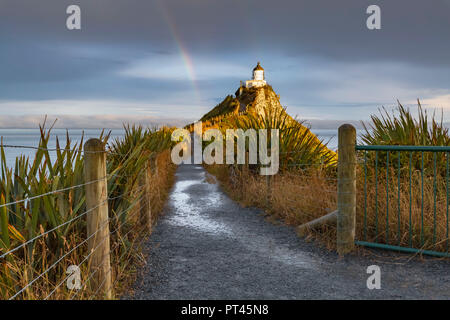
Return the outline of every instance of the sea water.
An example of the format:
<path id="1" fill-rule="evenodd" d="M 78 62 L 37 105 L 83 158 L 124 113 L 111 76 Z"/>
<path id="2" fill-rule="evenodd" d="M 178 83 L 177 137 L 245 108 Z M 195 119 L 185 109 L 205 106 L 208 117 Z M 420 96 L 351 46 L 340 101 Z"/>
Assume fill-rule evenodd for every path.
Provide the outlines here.
<path id="1" fill-rule="evenodd" d="M 311 132 L 315 134 L 323 143 L 327 144 L 327 147 L 332 150 L 335 151 L 337 150 L 338 142 L 338 129 L 316 129 L 310 128 Z"/>
<path id="2" fill-rule="evenodd" d="M 24 148 L 22 146 L 33 147 L 38 147 L 40 138 L 40 129 L 0 129 L 0 135 L 2 139 L 3 145 L 7 145 L 18 146 L 16 147 L 4 147 L 6 162 L 8 167 L 14 167 L 16 157 L 23 155 L 28 156 L 31 163 L 37 150 Z M 71 143 L 72 149 L 75 144 L 79 144 L 84 132 L 83 143 L 92 138 L 99 138 L 101 133 L 102 129 L 67 129 Z M 56 139 L 59 139 L 60 148 L 64 149 L 66 146 L 66 129 L 51 129 L 50 139 L 47 148 L 52 149 L 56 149 Z M 105 129 L 105 134 L 111 131 L 109 142 L 110 141 L 117 137 L 121 137 L 125 134 L 123 129 Z M 49 151 L 51 159 L 56 159 L 56 151 Z"/>

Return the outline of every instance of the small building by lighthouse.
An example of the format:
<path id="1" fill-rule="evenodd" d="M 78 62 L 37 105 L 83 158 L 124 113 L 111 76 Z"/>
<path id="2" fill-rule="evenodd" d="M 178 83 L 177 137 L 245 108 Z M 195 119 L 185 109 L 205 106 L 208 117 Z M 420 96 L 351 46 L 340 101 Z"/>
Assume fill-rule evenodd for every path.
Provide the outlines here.
<path id="1" fill-rule="evenodd" d="M 246 88 L 259 87 L 265 86 L 267 84 L 265 80 L 264 69 L 261 67 L 260 62 L 258 62 L 256 67 L 253 69 L 253 73 L 252 80 L 248 80 L 245 82 L 245 86 Z"/>

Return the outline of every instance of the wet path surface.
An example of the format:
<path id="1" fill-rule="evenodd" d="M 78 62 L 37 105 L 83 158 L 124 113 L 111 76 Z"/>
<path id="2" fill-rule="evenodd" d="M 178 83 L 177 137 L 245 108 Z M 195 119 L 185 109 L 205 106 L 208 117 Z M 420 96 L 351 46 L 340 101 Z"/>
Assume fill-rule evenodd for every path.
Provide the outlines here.
<path id="1" fill-rule="evenodd" d="M 337 255 L 297 237 L 293 228 L 268 222 L 264 217 L 262 211 L 254 208 L 242 208 L 227 196 L 201 166 L 191 165 L 178 166 L 176 180 L 163 215 L 146 245 L 149 254 L 147 264 L 141 272 L 131 295 L 123 298 L 132 299 L 379 299 L 450 299 L 450 265 L 449 261 L 411 259 L 407 256 L 378 251 L 368 257 L 354 255 L 339 259 Z M 375 264 L 381 268 L 381 290 L 367 290 L 367 267 Z"/>

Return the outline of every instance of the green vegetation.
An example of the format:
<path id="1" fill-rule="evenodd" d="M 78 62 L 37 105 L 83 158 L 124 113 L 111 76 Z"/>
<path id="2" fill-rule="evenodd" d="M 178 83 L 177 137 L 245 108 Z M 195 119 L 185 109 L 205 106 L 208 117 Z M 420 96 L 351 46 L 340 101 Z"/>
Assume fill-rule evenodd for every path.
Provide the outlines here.
<path id="1" fill-rule="evenodd" d="M 411 111 L 402 106 L 399 101 L 397 107 L 391 114 L 384 108 L 380 111 L 380 115 L 372 115 L 370 125 L 362 123 L 365 131 L 361 136 L 361 140 L 364 144 L 371 145 L 399 145 L 422 146 L 450 146 L 450 140 L 449 129 L 444 126 L 443 121 L 443 114 L 439 120 L 437 120 L 434 113 L 430 118 L 418 100 L 417 115 L 416 119 Z M 420 170 L 422 166 L 422 156 L 424 168 L 432 168 L 434 164 L 433 153 L 426 153 L 414 152 L 412 155 L 412 167 L 417 170 Z M 436 162 L 441 174 L 445 175 L 445 166 L 446 160 L 445 153 L 436 153 Z M 409 155 L 404 153 L 400 155 L 401 166 L 405 168 L 409 166 Z M 375 152 L 368 152 L 366 156 L 370 164 L 374 166 L 375 156 Z M 399 154 L 397 152 L 390 152 L 390 162 L 397 164 Z M 379 163 L 386 163 L 386 152 L 378 152 L 378 159 Z M 361 151 L 360 157 L 364 157 Z"/>
<path id="2" fill-rule="evenodd" d="M 251 112 L 240 116 L 232 116 L 224 120 L 220 126 L 223 133 L 227 129 L 239 128 L 244 130 L 253 129 L 279 129 L 280 156 L 279 161 L 281 170 L 283 171 L 301 167 L 306 164 L 311 165 L 321 165 L 324 167 L 335 167 L 337 159 L 336 153 L 327 148 L 327 144 L 322 140 L 318 139 L 309 129 L 300 122 L 288 115 L 285 109 L 277 109 L 270 105 L 264 110 L 264 114 L 259 114 Z M 270 146 L 270 134 L 268 137 L 268 143 Z"/>
<path id="3" fill-rule="evenodd" d="M 224 116 L 237 111 L 239 107 L 239 103 L 236 98 L 235 99 L 232 95 L 228 95 L 224 100 L 203 116 L 200 120 L 201 121 L 207 121 L 217 117 Z"/>
<path id="4" fill-rule="evenodd" d="M 358 212 L 367 212 L 366 220 L 367 228 L 365 232 L 362 218 L 358 222 L 358 236 L 360 240 L 367 237 L 368 241 L 385 242 L 424 249 L 445 251 L 447 244 L 447 172 L 447 157 L 445 152 L 402 152 L 390 151 L 388 160 L 386 151 L 359 152 L 360 162 L 366 161 L 367 167 L 360 166 L 357 183 L 359 191 L 366 189 L 366 197 L 363 192 L 358 193 Z M 433 113 L 430 118 L 418 100 L 417 116 L 399 103 L 396 109 L 392 113 L 388 113 L 384 108 L 380 111 L 381 115 L 371 115 L 371 122 L 368 126 L 364 125 L 365 132 L 361 135 L 361 141 L 368 145 L 450 146 L 450 136 L 448 130 L 443 123 L 443 116 L 438 120 Z M 386 190 L 388 183 L 390 188 Z"/>
<path id="5" fill-rule="evenodd" d="M 412 152 L 411 179 L 409 167 L 409 152 L 400 154 L 400 171 L 398 171 L 398 152 L 391 152 L 387 163 L 387 152 L 378 151 L 378 165 L 375 164 L 375 152 L 366 152 L 366 170 L 362 165 L 364 161 L 364 152 L 358 153 L 357 182 L 357 222 L 356 234 L 357 239 L 444 252 L 448 250 L 446 162 L 445 153 L 436 153 L 436 176 L 433 169 L 434 161 L 433 153 Z M 207 167 L 209 171 L 217 176 L 228 193 L 243 205 L 263 208 L 266 212 L 290 225 L 300 225 L 320 217 L 336 209 L 337 201 L 337 173 L 335 169 L 337 155 L 328 148 L 300 122 L 290 117 L 285 111 L 270 108 L 265 111 L 264 116 L 252 112 L 240 115 L 233 115 L 223 119 L 219 127 L 223 130 L 230 128 L 252 129 L 275 128 L 280 129 L 280 173 L 268 179 L 261 176 L 252 167 L 215 165 Z M 417 117 L 401 105 L 391 114 L 383 109 L 380 116 L 372 114 L 370 124 L 364 125 L 365 131 L 360 139 L 363 144 L 376 145 L 409 145 L 450 146 L 449 131 L 443 124 L 442 118 L 438 121 L 433 114 L 430 118 L 419 102 Z M 318 239 L 330 249 L 334 249 L 336 241 L 336 229 L 332 226 L 324 226 L 320 229 L 312 231 L 306 237 Z M 424 170 L 422 175 L 422 156 Z"/>
<path id="6" fill-rule="evenodd" d="M 46 130 L 44 125 L 40 129 L 41 135 L 39 147 L 32 161 L 27 157 L 21 156 L 16 159 L 14 169 L 6 167 L 5 149 L 1 145 L 0 205 L 25 199 L 60 190 L 60 191 L 0 208 L 0 255 L 36 237 L 37 239 L 0 259 L 0 298 L 8 299 L 36 278 L 34 283 L 16 297 L 20 299 L 42 299 L 48 296 L 52 299 L 64 299 L 71 298 L 78 294 L 77 298 L 87 298 L 93 294 L 88 285 L 79 292 L 72 292 L 66 288 L 64 281 L 66 277 L 65 271 L 69 265 L 79 265 L 84 282 L 90 273 L 88 264 L 83 260 L 87 253 L 87 244 L 82 244 L 86 237 L 85 214 L 86 210 L 84 186 L 76 187 L 84 184 L 83 138 L 79 143 L 72 144 L 68 134 L 63 148 L 56 141 L 56 158 L 52 159 L 47 148 L 52 128 Z M 144 238 L 137 227 L 136 206 L 142 194 L 142 189 L 137 188 L 140 175 L 149 158 L 157 159 L 161 164 L 160 176 L 153 176 L 159 180 L 158 198 L 163 198 L 170 182 L 169 161 L 167 149 L 171 147 L 171 129 L 145 130 L 141 127 L 126 126 L 124 137 L 115 139 L 107 148 L 107 164 L 110 228 L 113 232 L 111 240 L 111 250 L 113 273 L 117 281 L 126 283 L 131 274 L 130 268 L 140 254 L 135 241 Z M 107 145 L 110 136 L 102 132 L 99 138 Z M 134 232 L 128 232 L 132 227 Z"/>
<path id="7" fill-rule="evenodd" d="M 266 177 L 259 175 L 258 165 L 243 166 L 235 165 L 217 165 L 207 166 L 208 171 L 217 177 L 231 197 L 245 206 L 255 206 L 261 208 L 274 217 L 281 219 L 286 223 L 292 225 L 299 225 L 326 214 L 336 206 L 336 172 L 337 154 L 328 148 L 326 143 L 315 136 L 303 122 L 293 118 L 282 108 L 273 104 L 277 102 L 271 99 L 266 99 L 266 106 L 262 109 L 263 113 L 249 112 L 238 115 L 230 115 L 224 118 L 217 126 L 224 134 L 227 129 L 235 129 L 239 128 L 243 130 L 254 129 L 279 129 L 280 156 L 279 160 L 280 170 L 278 174 L 270 178 L 270 186 Z M 334 243 L 332 233 L 323 231 L 320 238 L 332 247 Z M 271 91 L 267 91 L 266 97 L 270 97 Z M 268 145 L 271 143 L 269 134 Z M 263 90 L 272 90 L 270 87 Z M 248 92 L 244 95 L 255 93 Z"/>
<path id="8" fill-rule="evenodd" d="M 441 114 L 441 120 L 436 120 L 434 112 L 430 120 L 428 117 L 427 111 L 422 109 L 420 102 L 418 100 L 418 119 L 414 118 L 410 110 L 405 108 L 398 101 L 398 106 L 396 110 L 398 114 L 394 111 L 391 115 L 383 108 L 380 116 L 374 115 L 371 116 L 372 123 L 368 126 L 362 123 L 366 132 L 361 136 L 362 142 L 369 145 L 397 145 L 446 146 L 450 146 L 450 136 L 448 130 L 443 124 L 443 118 Z"/>

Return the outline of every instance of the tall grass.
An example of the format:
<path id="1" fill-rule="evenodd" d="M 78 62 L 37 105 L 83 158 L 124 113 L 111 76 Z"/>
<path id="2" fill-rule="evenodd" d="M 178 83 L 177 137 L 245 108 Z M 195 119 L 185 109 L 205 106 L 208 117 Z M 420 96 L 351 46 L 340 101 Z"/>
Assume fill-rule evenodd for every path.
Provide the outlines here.
<path id="1" fill-rule="evenodd" d="M 390 113 L 383 107 L 380 111 L 380 115 L 371 115 L 371 122 L 367 125 L 362 121 L 365 132 L 361 137 L 362 142 L 369 145 L 411 145 L 434 146 L 449 146 L 450 142 L 449 129 L 444 126 L 443 121 L 443 114 L 441 114 L 441 118 L 437 119 L 434 112 L 429 119 L 428 111 L 423 109 L 418 99 L 417 119 L 408 108 L 405 108 L 399 101 L 397 107 L 394 111 Z"/>
<path id="2" fill-rule="evenodd" d="M 443 113 L 439 120 L 434 113 L 430 116 L 422 107 L 418 99 L 417 114 L 416 118 L 410 110 L 406 108 L 399 102 L 397 108 L 390 113 L 385 109 L 381 109 L 379 115 L 371 115 L 371 120 L 369 124 L 362 123 L 365 132 L 360 137 L 362 143 L 369 145 L 398 145 L 421 146 L 450 146 L 450 138 L 449 129 L 443 124 Z M 424 167 L 432 167 L 434 161 L 432 153 L 426 153 L 422 154 L 417 152 L 413 154 L 412 163 L 413 168 L 420 170 L 422 166 L 422 155 Z M 440 170 L 440 174 L 445 175 L 446 158 L 444 153 L 437 153 L 437 165 Z M 401 164 L 404 168 L 409 165 L 409 158 L 406 156 L 400 156 Z M 380 163 L 386 163 L 386 152 L 379 152 L 379 159 Z M 395 152 L 391 154 L 391 160 L 397 164 L 398 156 Z M 369 152 L 366 156 L 372 160 L 375 158 L 375 152 Z M 363 153 L 360 153 L 361 158 Z"/>
<path id="3" fill-rule="evenodd" d="M 443 152 L 435 153 L 429 152 L 415 152 L 410 154 L 406 152 L 390 152 L 389 163 L 387 157 L 387 153 L 379 151 L 377 170 L 375 175 L 376 160 L 374 152 L 366 152 L 367 170 L 366 186 L 367 196 L 364 200 L 364 170 L 362 165 L 359 169 L 358 181 L 358 210 L 358 238 L 373 241 L 433 250 L 446 251 L 448 242 L 447 225 L 447 200 L 446 169 L 447 155 Z M 361 142 L 370 145 L 450 146 L 449 130 L 443 125 L 443 113 L 439 120 L 434 113 L 430 116 L 422 107 L 418 99 L 417 116 L 398 102 L 397 108 L 390 113 L 384 109 L 380 110 L 380 115 L 371 115 L 371 123 L 367 126 L 363 123 L 365 132 L 361 137 Z M 366 220 L 367 229 L 364 233 L 364 222 L 363 215 L 365 209 L 367 215 Z M 362 152 L 358 154 L 361 162 L 364 156 Z M 434 178 L 434 164 L 436 160 L 436 177 Z M 423 172 L 423 196 L 422 193 L 422 168 Z M 411 179 L 409 170 L 411 160 Z M 386 190 L 388 182 L 391 188 Z M 363 208 L 366 201 L 366 209 Z"/>
<path id="4" fill-rule="evenodd" d="M 256 166 L 234 165 L 218 165 L 206 166 L 207 170 L 218 177 L 227 192 L 244 206 L 253 206 L 263 208 L 271 217 L 279 219 L 290 225 L 299 225 L 321 216 L 336 209 L 336 171 L 337 157 L 336 153 L 327 148 L 327 143 L 315 136 L 303 122 L 289 116 L 284 109 L 271 108 L 269 104 L 262 114 L 254 113 L 249 113 L 242 115 L 233 115 L 223 119 L 219 126 L 222 131 L 239 128 L 244 130 L 253 129 L 279 129 L 280 145 L 280 171 L 268 181 L 266 177 L 258 174 L 259 170 L 253 170 Z M 334 246 L 330 232 L 321 232 L 321 239 L 327 239 L 326 244 L 330 247 Z"/>
<path id="5" fill-rule="evenodd" d="M 79 187 L 0 208 L 0 255 L 49 230 L 56 229 L 0 260 L 0 298 L 8 299 L 34 279 L 37 279 L 31 286 L 17 297 L 24 299 L 41 299 L 52 293 L 50 299 L 62 299 L 72 297 L 77 293 L 77 298 L 91 297 L 93 293 L 88 284 L 79 292 L 72 292 L 66 288 L 65 283 L 56 289 L 65 280 L 67 267 L 71 265 L 77 265 L 81 268 L 82 281 L 88 281 L 89 267 L 84 258 L 87 254 L 87 245 L 76 246 L 86 239 L 85 218 L 76 218 L 86 211 L 84 187 Z M 151 176 L 159 183 L 159 187 L 153 189 L 151 203 L 158 197 L 163 199 L 170 182 L 170 169 L 167 150 L 170 146 L 170 129 L 166 128 L 159 130 L 145 130 L 141 127 L 126 126 L 124 138 L 117 138 L 108 145 L 109 135 L 102 132 L 99 138 L 107 146 L 108 196 L 113 199 L 108 202 L 111 230 L 117 230 L 111 239 L 113 275 L 119 282 L 119 288 L 130 275 L 129 264 L 135 263 L 140 254 L 135 245 L 143 236 L 139 231 L 136 211 L 139 198 L 142 194 L 142 190 L 137 188 L 139 176 L 150 157 L 159 162 L 160 169 Z M 0 205 L 67 188 L 84 183 L 84 160 L 82 150 L 84 139 L 74 144 L 67 133 L 64 147 L 60 147 L 60 140 L 56 140 L 56 157 L 52 159 L 47 148 L 52 129 L 46 129 L 45 124 L 39 128 L 41 135 L 38 149 L 33 159 L 22 156 L 16 158 L 14 169 L 6 166 L 5 148 L 0 147 L 1 165 L 0 196 Z M 161 206 L 160 200 L 155 202 L 155 214 Z M 58 261 L 60 257 L 70 252 L 62 261 Z M 135 232 L 128 232 L 133 227 Z M 45 274 L 38 278 L 46 270 Z"/>
<path id="6" fill-rule="evenodd" d="M 364 167 L 358 167 L 357 182 L 357 220 L 356 236 L 358 240 L 431 250 L 446 252 L 449 244 L 447 229 L 447 190 L 445 176 L 437 175 L 435 180 L 429 169 L 424 174 L 422 197 L 422 176 L 420 170 L 412 170 L 410 181 L 408 168 L 401 169 L 399 178 L 397 168 L 391 166 L 386 177 L 386 169 L 379 170 L 376 177 L 373 163 L 366 168 L 366 179 L 364 179 Z"/>

